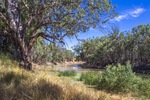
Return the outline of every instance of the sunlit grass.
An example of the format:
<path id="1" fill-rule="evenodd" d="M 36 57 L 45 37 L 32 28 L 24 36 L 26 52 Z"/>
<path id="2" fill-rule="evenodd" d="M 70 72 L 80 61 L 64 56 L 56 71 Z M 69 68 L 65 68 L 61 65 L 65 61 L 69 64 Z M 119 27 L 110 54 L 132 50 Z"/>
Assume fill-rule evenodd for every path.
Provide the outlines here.
<path id="1" fill-rule="evenodd" d="M 92 88 L 88 88 L 87 86 L 80 82 L 73 79 L 70 82 L 70 79 L 66 77 L 59 77 L 51 72 L 55 69 L 49 69 L 51 68 L 39 70 L 34 72 L 30 71 L 27 71 L 18 67 L 18 63 L 6 57 L 6 59 L 2 59 L 0 56 L 1 60 L 0 58 L 1 63 L 0 64 L 0 100 L 10 100 L 14 99 L 21 100 L 120 100 L 125 98 L 129 100 L 128 98 L 131 98 L 130 94 L 124 95 L 115 95 L 117 94 L 112 95 L 108 93 Z M 77 74 L 77 78 L 79 78 L 81 76 Z"/>
<path id="2" fill-rule="evenodd" d="M 95 93 L 91 91 L 88 91 L 88 93 L 85 86 L 84 89 L 82 85 L 82 89 L 79 85 L 77 86 L 73 86 L 76 84 L 67 83 L 69 82 L 65 81 L 57 76 L 53 75 L 50 75 L 48 72 L 44 71 L 39 71 L 36 73 L 29 71 L 27 71 L 18 67 L 18 63 L 11 60 L 7 58 L 8 59 L 4 59 L 0 58 L 2 59 L 0 65 L 0 100 L 7 100 L 11 99 L 26 100 L 24 99 L 31 100 L 73 100 L 93 100 L 99 98 L 99 96 L 103 97 L 101 98 L 105 97 L 105 95 L 98 95 L 97 93 L 97 96 L 93 95 L 94 96 L 90 95 Z"/>

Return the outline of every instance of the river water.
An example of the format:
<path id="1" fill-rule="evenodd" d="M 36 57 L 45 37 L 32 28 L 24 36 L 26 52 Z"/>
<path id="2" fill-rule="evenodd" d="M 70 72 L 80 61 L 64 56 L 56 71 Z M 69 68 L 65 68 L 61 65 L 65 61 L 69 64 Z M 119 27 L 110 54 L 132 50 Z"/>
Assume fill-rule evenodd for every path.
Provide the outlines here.
<path id="1" fill-rule="evenodd" d="M 99 69 L 93 69 L 83 68 L 81 67 L 77 64 L 72 64 L 68 66 L 67 67 L 62 65 L 62 66 L 54 68 L 56 69 L 54 70 L 61 71 L 68 71 L 66 70 L 70 71 L 68 70 L 73 70 L 77 72 L 78 73 L 83 73 L 87 72 L 91 71 L 89 72 L 94 71 L 102 71 Z"/>

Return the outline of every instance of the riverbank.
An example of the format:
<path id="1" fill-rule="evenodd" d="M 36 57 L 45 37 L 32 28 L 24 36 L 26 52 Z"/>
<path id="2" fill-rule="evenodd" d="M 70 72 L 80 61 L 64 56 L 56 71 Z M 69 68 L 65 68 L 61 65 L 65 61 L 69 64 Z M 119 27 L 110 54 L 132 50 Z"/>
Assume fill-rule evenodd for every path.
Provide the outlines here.
<path id="1" fill-rule="evenodd" d="M 13 61 L 6 58 L 2 61 L 0 61 L 0 99 L 3 100 L 14 99 L 25 100 L 55 100 L 104 100 L 133 100 L 133 98 L 130 93 L 128 94 L 111 94 L 104 91 L 101 91 L 94 88 L 90 86 L 85 85 L 81 82 L 68 77 L 58 77 L 57 72 L 58 74 L 57 70 L 53 69 L 57 66 L 53 66 L 47 65 L 48 66 L 42 65 L 36 65 L 35 63 L 33 70 L 35 71 L 27 71 L 18 67 L 18 63 Z M 78 64 L 76 63 L 70 63 L 66 65 L 70 67 L 70 64 Z M 63 64 L 58 64 L 61 65 Z"/>

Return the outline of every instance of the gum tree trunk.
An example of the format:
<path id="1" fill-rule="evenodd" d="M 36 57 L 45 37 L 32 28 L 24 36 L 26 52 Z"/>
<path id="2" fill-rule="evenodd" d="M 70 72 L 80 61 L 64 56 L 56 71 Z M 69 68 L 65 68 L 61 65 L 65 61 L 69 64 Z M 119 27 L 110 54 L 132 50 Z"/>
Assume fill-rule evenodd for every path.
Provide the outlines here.
<path id="1" fill-rule="evenodd" d="M 13 42 L 15 42 L 13 43 L 18 45 L 15 45 L 17 49 L 18 48 L 20 50 L 15 52 L 19 52 L 21 56 L 21 60 L 20 65 L 26 69 L 27 69 L 31 70 L 32 68 L 31 57 L 30 53 L 31 51 L 32 45 L 30 45 L 30 49 L 28 49 L 28 46 L 25 41 L 26 31 L 27 30 L 23 29 L 22 21 L 20 12 L 18 2 L 18 0 L 5 0 L 7 5 L 7 13 L 9 18 L 10 24 L 11 34 L 13 34 L 12 37 L 14 40 Z"/>
<path id="2" fill-rule="evenodd" d="M 24 42 L 19 44 L 23 44 L 19 46 L 21 47 L 20 48 L 19 51 L 20 49 L 21 60 L 20 65 L 26 69 L 31 70 L 32 68 L 31 54 L 31 51 L 28 50 L 27 46 L 23 45 L 25 46 L 21 46 L 25 43 Z"/>

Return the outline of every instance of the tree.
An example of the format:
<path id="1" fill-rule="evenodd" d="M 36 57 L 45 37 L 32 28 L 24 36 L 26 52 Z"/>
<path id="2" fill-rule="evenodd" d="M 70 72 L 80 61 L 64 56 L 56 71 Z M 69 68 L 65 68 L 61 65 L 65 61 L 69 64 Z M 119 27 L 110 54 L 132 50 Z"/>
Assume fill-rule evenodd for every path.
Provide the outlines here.
<path id="1" fill-rule="evenodd" d="M 72 61 L 74 57 L 74 53 L 70 50 L 68 50 L 63 47 L 65 45 L 63 45 L 52 43 L 48 44 L 50 43 L 45 42 L 43 38 L 38 38 L 38 39 L 35 43 L 33 48 L 32 49 L 32 54 L 33 52 L 32 57 L 32 61 L 33 61 L 37 63 L 44 63 L 48 61 L 50 62 L 50 61 L 55 63 L 56 62 L 71 61 Z"/>
<path id="2" fill-rule="evenodd" d="M 124 64 L 128 61 L 130 61 L 133 67 L 134 66 L 140 66 L 141 60 L 141 58 L 147 58 L 147 61 L 150 56 L 150 47 L 149 49 L 150 43 L 150 24 L 146 25 L 140 25 L 136 27 L 133 28 L 132 31 L 120 32 L 119 31 L 118 27 L 115 27 L 113 26 L 108 36 L 104 36 L 99 38 L 90 39 L 85 40 L 84 42 L 79 45 L 75 46 L 74 50 L 75 50 L 78 55 L 82 60 L 86 61 L 86 59 L 91 60 L 87 62 L 95 65 L 99 65 L 104 67 L 109 64 L 114 64 L 116 65 L 118 63 Z"/>
<path id="3" fill-rule="evenodd" d="M 18 0 L 0 0 L 1 3 L 0 8 L 1 9 L 0 13 L 0 17 L 2 20 L 5 26 L 4 31 L 3 33 L 8 35 L 8 36 L 12 38 L 16 47 L 16 51 L 21 55 L 21 65 L 25 68 L 31 69 L 32 64 L 31 63 L 31 54 L 32 56 L 31 50 L 35 41 L 36 41 L 38 37 L 42 37 L 48 41 L 52 42 L 57 41 L 64 43 L 63 42 L 63 38 L 66 36 L 71 36 L 76 34 L 77 33 L 82 32 L 86 32 L 91 27 L 95 28 L 98 24 L 100 26 L 111 18 L 112 18 L 116 15 L 114 12 L 114 8 L 108 0 L 74 0 L 76 1 L 70 0 Z M 41 31 L 38 30 L 43 30 Z"/>

